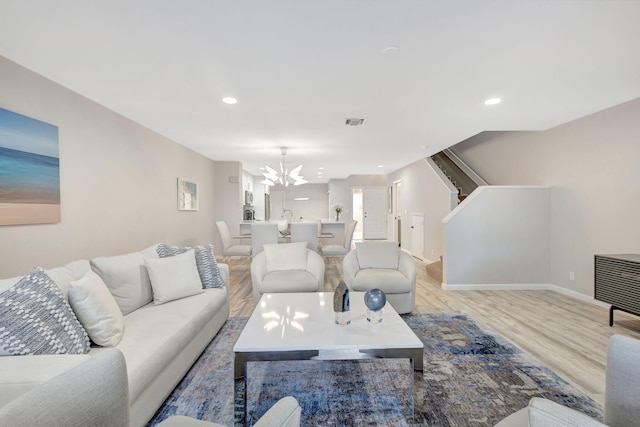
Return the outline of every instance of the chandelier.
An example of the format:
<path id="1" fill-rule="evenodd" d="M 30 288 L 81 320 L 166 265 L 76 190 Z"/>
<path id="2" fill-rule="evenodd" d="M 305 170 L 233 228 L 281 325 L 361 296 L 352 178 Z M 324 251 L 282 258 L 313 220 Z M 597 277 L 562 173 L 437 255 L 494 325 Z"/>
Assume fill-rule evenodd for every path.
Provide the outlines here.
<path id="1" fill-rule="evenodd" d="M 273 186 L 277 183 L 285 186 L 286 187 L 292 184 L 295 186 L 307 183 L 308 181 L 303 178 L 300 174 L 303 165 L 300 165 L 290 171 L 290 173 L 286 167 L 285 160 L 285 156 L 287 153 L 287 147 L 281 147 L 282 160 L 280 163 L 280 172 L 278 172 L 274 169 L 266 165 L 265 167 L 267 171 L 263 173 L 265 179 L 261 183 L 269 186 Z"/>

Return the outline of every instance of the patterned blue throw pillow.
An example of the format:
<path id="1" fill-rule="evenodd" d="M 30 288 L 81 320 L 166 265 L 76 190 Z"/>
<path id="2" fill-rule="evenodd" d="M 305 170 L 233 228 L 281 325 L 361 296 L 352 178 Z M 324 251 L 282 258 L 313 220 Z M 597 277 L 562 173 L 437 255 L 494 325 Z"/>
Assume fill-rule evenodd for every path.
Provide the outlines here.
<path id="1" fill-rule="evenodd" d="M 42 268 L 36 267 L 12 287 L 0 294 L 0 354 L 17 355 L 66 354 L 84 354 L 90 351 L 90 340 L 85 330 L 82 326 L 59 288 Z"/>
<path id="2" fill-rule="evenodd" d="M 220 288 L 224 287 L 224 282 L 220 273 L 217 263 L 213 254 L 213 244 L 192 247 L 194 248 L 197 267 L 201 280 L 204 289 L 213 288 Z M 174 256 L 185 252 L 193 248 L 189 247 L 180 248 L 162 243 L 155 249 L 161 258 Z"/>

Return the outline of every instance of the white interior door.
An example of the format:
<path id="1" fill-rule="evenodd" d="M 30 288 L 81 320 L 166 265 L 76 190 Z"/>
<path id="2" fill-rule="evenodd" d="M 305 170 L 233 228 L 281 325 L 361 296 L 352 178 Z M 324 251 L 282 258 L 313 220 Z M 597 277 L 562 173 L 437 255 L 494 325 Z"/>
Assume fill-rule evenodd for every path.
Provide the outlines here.
<path id="1" fill-rule="evenodd" d="M 387 212 L 388 208 L 387 201 L 387 187 L 381 188 L 367 188 L 363 189 L 363 237 L 365 240 L 370 239 L 387 239 Z"/>
<path id="2" fill-rule="evenodd" d="M 411 252 L 413 256 L 421 260 L 425 259 L 424 258 L 424 213 L 411 213 L 411 223 L 410 227 L 411 243 Z"/>

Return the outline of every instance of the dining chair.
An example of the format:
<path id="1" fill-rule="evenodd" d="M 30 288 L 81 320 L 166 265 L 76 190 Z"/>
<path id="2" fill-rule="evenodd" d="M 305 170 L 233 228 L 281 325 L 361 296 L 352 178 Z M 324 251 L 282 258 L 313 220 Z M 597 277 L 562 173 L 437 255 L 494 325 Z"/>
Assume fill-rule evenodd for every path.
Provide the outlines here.
<path id="1" fill-rule="evenodd" d="M 318 238 L 318 227 L 316 223 L 291 223 L 291 242 L 307 242 L 307 248 L 317 252 L 318 248 L 319 239 Z"/>
<path id="2" fill-rule="evenodd" d="M 222 245 L 222 252 L 224 259 L 228 261 L 231 256 L 235 256 L 248 257 L 252 255 L 252 247 L 249 245 L 241 245 L 243 244 L 235 245 L 233 243 L 233 239 L 228 227 L 225 221 L 216 221 L 216 226 L 218 230 L 220 237 Z"/>
<path id="3" fill-rule="evenodd" d="M 323 256 L 343 256 L 347 254 L 351 249 L 353 235 L 356 227 L 357 221 L 353 221 L 345 225 L 344 241 L 342 245 L 338 244 L 321 245 L 320 250 Z"/>
<path id="4" fill-rule="evenodd" d="M 263 251 L 263 245 L 266 244 L 278 243 L 278 225 L 275 223 L 253 223 L 251 226 L 251 240 L 252 256 L 254 257 L 258 254 Z"/>

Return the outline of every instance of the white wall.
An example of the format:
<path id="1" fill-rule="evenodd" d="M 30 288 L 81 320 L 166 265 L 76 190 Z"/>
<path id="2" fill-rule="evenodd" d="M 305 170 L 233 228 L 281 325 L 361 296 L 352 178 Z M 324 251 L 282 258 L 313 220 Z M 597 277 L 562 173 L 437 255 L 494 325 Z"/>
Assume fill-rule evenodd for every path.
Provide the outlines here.
<path id="1" fill-rule="evenodd" d="M 446 252 L 443 271 L 443 280 L 445 289 L 472 289 L 474 284 L 483 289 L 492 288 L 486 285 L 507 285 L 494 288 L 544 288 L 549 284 L 550 222 L 550 189 L 545 187 L 482 186 L 477 189 L 444 219 Z"/>
<path id="2" fill-rule="evenodd" d="M 328 201 L 328 184 L 305 184 L 298 186 L 291 186 L 284 188 L 285 203 L 286 209 L 292 210 L 292 219 L 297 221 L 301 217 L 305 219 L 318 219 L 326 216 Z M 296 201 L 295 198 L 308 197 L 310 200 L 302 201 Z M 282 189 L 285 187 L 279 186 L 274 186 L 273 190 Z"/>
<path id="3" fill-rule="evenodd" d="M 411 248 L 410 213 L 415 212 L 424 213 L 424 251 L 423 258 L 427 261 L 436 261 L 444 252 L 444 229 L 442 221 L 455 205 L 452 206 L 452 185 L 447 185 L 439 176 L 438 172 L 431 167 L 426 160 L 422 159 L 392 173 L 388 178 L 389 185 L 398 180 L 402 182 L 401 188 L 402 196 L 402 248 Z"/>
<path id="4" fill-rule="evenodd" d="M 0 226 L 0 279 L 24 274 L 33 266 L 52 267 L 76 259 L 124 253 L 141 249 L 161 241 L 178 245 L 209 243 L 214 237 L 214 162 L 175 143 L 0 56 L 0 107 L 58 126 L 59 132 L 61 195 L 61 222 L 57 224 Z M 177 210 L 177 177 L 185 178 L 199 182 L 200 210 L 195 212 Z"/>
<path id="5" fill-rule="evenodd" d="M 637 223 L 640 216 L 640 199 L 637 194 L 640 181 L 640 168 L 637 163 L 640 158 L 640 98 L 542 132 L 490 132 L 481 134 L 451 148 L 458 156 L 491 184 L 526 184 L 551 185 L 550 279 L 552 284 L 589 296 L 593 296 L 593 254 L 622 253 L 640 253 L 640 228 Z M 569 280 L 569 272 L 575 272 L 575 281 Z"/>
<path id="6" fill-rule="evenodd" d="M 239 225 L 243 218 L 244 191 L 242 188 L 242 166 L 240 162 L 234 161 L 216 161 L 215 180 L 215 198 L 218 202 L 216 206 L 215 216 L 212 220 L 212 225 L 217 221 L 224 221 L 226 222 L 232 236 L 240 235 Z M 214 245 L 216 254 L 221 256 L 221 244 L 217 230 Z"/>

